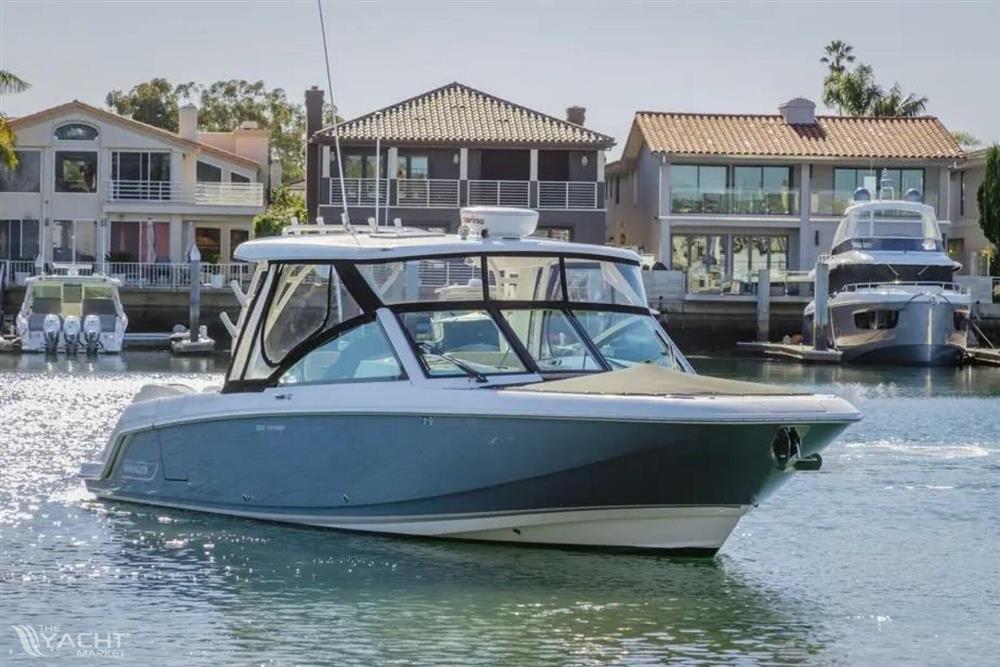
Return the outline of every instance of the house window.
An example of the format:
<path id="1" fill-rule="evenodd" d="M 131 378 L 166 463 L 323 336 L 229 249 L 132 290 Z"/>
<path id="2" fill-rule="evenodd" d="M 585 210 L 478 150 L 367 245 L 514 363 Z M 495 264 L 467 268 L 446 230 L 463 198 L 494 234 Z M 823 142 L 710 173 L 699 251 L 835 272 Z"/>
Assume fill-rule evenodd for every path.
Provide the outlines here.
<path id="1" fill-rule="evenodd" d="M 222 182 L 222 168 L 202 161 L 198 161 L 196 168 L 196 178 L 197 182 L 205 182 L 218 183 Z"/>
<path id="2" fill-rule="evenodd" d="M 959 172 L 960 190 L 959 202 L 960 206 L 960 216 L 964 217 L 965 213 L 966 197 L 966 191 L 965 170 Z"/>
<path id="3" fill-rule="evenodd" d="M 95 140 L 99 135 L 98 130 L 92 126 L 80 123 L 70 123 L 58 127 L 55 131 L 55 138 L 60 140 L 89 141 Z"/>
<path id="4" fill-rule="evenodd" d="M 733 280 L 748 285 L 752 283 L 760 269 L 767 268 L 774 274 L 781 274 L 786 271 L 788 259 L 788 236 L 733 236 L 732 241 L 732 274 Z"/>
<path id="5" fill-rule="evenodd" d="M 873 169 L 861 168 L 834 168 L 834 184 L 837 201 L 841 204 L 845 204 L 851 200 L 856 189 L 865 187 L 865 177 L 872 177 L 876 179 L 876 192 L 871 196 L 882 196 L 882 184 L 883 172 L 891 180 L 894 191 L 893 196 L 898 199 L 902 198 L 908 190 L 915 189 L 923 195 L 924 179 L 924 169 L 905 169 L 891 168 L 887 169 L 877 168 Z M 844 212 L 842 208 L 833 213 L 838 214 Z"/>
<path id="6" fill-rule="evenodd" d="M 28 219 L 21 220 L 17 219 L 10 220 L 0 220 L 0 260 L 33 260 L 39 255 L 39 221 Z"/>
<path id="7" fill-rule="evenodd" d="M 56 151 L 55 156 L 55 191 L 65 193 L 95 193 L 97 189 L 97 152 L 67 151 Z"/>
<path id="8" fill-rule="evenodd" d="M 160 221 L 112 221 L 110 232 L 110 251 L 108 259 L 113 262 L 169 262 L 169 223 Z"/>
<path id="9" fill-rule="evenodd" d="M 785 166 L 734 166 L 733 171 L 733 191 L 730 212 L 738 214 L 765 215 L 788 215 L 797 213 L 797 203 L 791 190 L 792 180 L 792 168 Z"/>
<path id="10" fill-rule="evenodd" d="M 232 183 L 250 183 L 251 181 L 250 177 L 240 174 L 236 172 L 231 172 L 230 179 Z"/>
<path id="11" fill-rule="evenodd" d="M 670 165 L 671 201 L 671 213 L 721 213 L 725 211 L 725 198 L 727 178 L 727 170 L 726 166 L 704 165 Z"/>
<path id="12" fill-rule="evenodd" d="M 343 157 L 344 178 L 375 178 L 376 174 L 376 161 L 374 155 L 349 154 Z M 331 162 L 330 173 L 336 177 L 337 171 L 336 157 Z M 383 159 L 379 170 L 380 178 L 385 178 L 385 160 Z"/>
<path id="13" fill-rule="evenodd" d="M 160 152 L 114 151 L 111 157 L 112 197 L 117 200 L 128 199 L 157 200 L 170 200 L 170 152 Z"/>
<path id="14" fill-rule="evenodd" d="M 427 155 L 398 155 L 397 178 L 404 179 L 429 179 L 429 159 Z M 374 159 L 372 158 L 372 166 L 374 166 Z M 373 172 L 369 176 L 371 177 L 375 176 Z"/>
<path id="15" fill-rule="evenodd" d="M 96 258 L 97 223 L 93 220 L 54 220 L 52 228 L 52 238 L 53 262 L 95 262 Z"/>
<path id="16" fill-rule="evenodd" d="M 249 240 L 249 230 L 245 229 L 231 229 L 229 232 L 229 242 L 230 254 L 232 255 L 240 244 Z"/>
<path id="17" fill-rule="evenodd" d="M 15 151 L 18 162 L 17 168 L 11 169 L 0 163 L 0 192 L 40 192 L 40 177 L 41 151 Z"/>
<path id="18" fill-rule="evenodd" d="M 550 239 L 567 242 L 572 241 L 572 232 L 571 228 L 561 227 L 539 227 L 532 235 L 533 237 Z"/>
<path id="19" fill-rule="evenodd" d="M 195 233 L 197 247 L 203 261 L 207 263 L 219 263 L 221 254 L 221 229 L 217 228 L 202 227 L 198 226 Z"/>

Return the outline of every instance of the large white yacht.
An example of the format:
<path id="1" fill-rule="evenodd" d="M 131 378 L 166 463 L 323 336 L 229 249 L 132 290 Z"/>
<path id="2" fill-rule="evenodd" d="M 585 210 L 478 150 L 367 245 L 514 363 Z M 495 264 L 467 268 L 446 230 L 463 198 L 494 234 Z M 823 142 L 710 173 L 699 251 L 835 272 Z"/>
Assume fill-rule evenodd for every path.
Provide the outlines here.
<path id="1" fill-rule="evenodd" d="M 819 452 L 861 415 L 840 397 L 696 375 L 647 307 L 637 254 L 623 249 L 531 238 L 538 216 L 533 210 L 464 208 L 459 236 L 398 227 L 294 226 L 281 238 L 252 240 L 238 247 L 236 257 L 257 265 L 223 387 L 202 393 L 179 387 L 146 387 L 123 413 L 99 460 L 81 468 L 89 490 L 103 498 L 347 530 L 521 543 L 715 554 L 742 516 L 797 471 L 819 467 Z"/>
<path id="2" fill-rule="evenodd" d="M 118 280 L 105 275 L 78 275 L 75 269 L 66 274 L 35 276 L 27 279 L 24 300 L 15 322 L 22 352 L 74 353 L 83 349 L 89 353 L 117 353 L 121 351 L 128 322 L 120 297 Z"/>
<path id="3" fill-rule="evenodd" d="M 832 252 L 828 260 L 829 274 L 828 318 L 831 326 L 825 343 L 841 351 L 843 360 L 849 362 L 933 365 L 959 363 L 965 356 L 971 304 L 970 295 L 954 282 L 953 274 L 962 267 L 945 253 L 940 229 L 932 207 L 921 203 L 919 191 L 910 191 L 904 200 L 885 199 L 872 201 L 867 189 L 860 189 L 847 209 L 834 237 Z M 805 308 L 803 326 L 804 343 L 814 344 L 815 301 Z"/>

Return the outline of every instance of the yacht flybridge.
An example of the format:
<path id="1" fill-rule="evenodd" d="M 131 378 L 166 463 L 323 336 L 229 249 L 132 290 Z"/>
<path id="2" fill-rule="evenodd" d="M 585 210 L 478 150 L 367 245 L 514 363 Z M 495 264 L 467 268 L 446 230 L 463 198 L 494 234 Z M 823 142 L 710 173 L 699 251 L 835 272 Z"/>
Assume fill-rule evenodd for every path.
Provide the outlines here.
<path id="1" fill-rule="evenodd" d="M 860 415 L 851 405 L 838 397 L 698 376 L 648 310 L 637 255 L 627 250 L 532 238 L 538 213 L 523 210 L 464 208 L 459 236 L 399 227 L 296 226 L 280 238 L 242 243 L 235 256 L 256 265 L 224 386 L 202 393 L 174 386 L 145 388 L 123 414 L 99 460 L 81 469 L 89 489 L 103 498 L 347 530 L 521 543 L 716 553 L 740 518 L 797 470 L 818 468 L 820 451 Z"/>
<path id="2" fill-rule="evenodd" d="M 828 310 L 831 329 L 826 333 L 828 345 L 842 351 L 842 360 L 851 362 L 916 364 L 927 365 L 960 363 L 965 355 L 971 305 L 970 295 L 954 282 L 953 274 L 962 267 L 945 253 L 939 226 L 932 207 L 920 203 L 920 194 L 915 190 L 908 192 L 904 200 L 884 199 L 871 201 L 868 190 L 861 188 L 855 195 L 855 201 L 848 207 L 836 232 L 829 261 L 829 289 Z M 809 303 L 804 313 L 803 330 L 804 342 L 812 346 L 814 334 L 815 303 Z"/>

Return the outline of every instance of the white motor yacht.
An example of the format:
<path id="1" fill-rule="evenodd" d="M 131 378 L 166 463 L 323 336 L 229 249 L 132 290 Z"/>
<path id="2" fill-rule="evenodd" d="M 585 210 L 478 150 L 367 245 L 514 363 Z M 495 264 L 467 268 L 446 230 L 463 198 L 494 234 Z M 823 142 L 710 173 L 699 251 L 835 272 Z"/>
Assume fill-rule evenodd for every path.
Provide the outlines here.
<path id="1" fill-rule="evenodd" d="M 117 353 L 121 351 L 128 320 L 122 306 L 119 291 L 120 281 L 105 275 L 77 275 L 73 272 L 67 275 L 46 275 L 27 278 L 24 300 L 16 319 L 17 332 L 23 352 L 74 353 L 82 350 L 88 353 Z"/>
<path id="2" fill-rule="evenodd" d="M 860 188 L 855 200 L 847 209 L 834 237 L 832 252 L 828 260 L 829 284 L 827 345 L 841 351 L 843 360 L 849 362 L 931 365 L 960 363 L 965 355 L 971 306 L 970 294 L 954 282 L 954 274 L 961 266 L 945 253 L 940 229 L 932 207 L 921 203 L 919 191 L 910 191 L 905 200 L 886 199 L 871 201 L 867 190 Z M 815 302 L 805 308 L 803 324 L 804 344 L 814 344 Z"/>
<path id="3" fill-rule="evenodd" d="M 797 471 L 819 468 L 820 451 L 861 415 L 848 403 L 835 396 L 697 375 L 652 314 L 644 294 L 639 257 L 629 250 L 532 238 L 538 213 L 524 210 L 464 208 L 459 236 L 399 227 L 293 226 L 281 238 L 249 240 L 237 249 L 236 257 L 257 266 L 239 321 L 232 359 L 221 389 L 199 392 L 176 386 L 146 387 L 123 413 L 100 458 L 81 469 L 88 488 L 100 498 L 346 530 L 531 544 L 652 550 L 705 555 L 716 553 L 741 518 Z"/>

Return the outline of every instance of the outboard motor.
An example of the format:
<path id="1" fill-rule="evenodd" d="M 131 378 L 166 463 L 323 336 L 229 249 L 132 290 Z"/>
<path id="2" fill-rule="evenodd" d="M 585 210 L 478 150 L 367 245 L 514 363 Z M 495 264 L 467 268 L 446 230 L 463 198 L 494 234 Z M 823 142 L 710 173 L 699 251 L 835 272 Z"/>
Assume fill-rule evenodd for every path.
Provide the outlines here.
<path id="1" fill-rule="evenodd" d="M 62 327 L 60 317 L 54 313 L 48 313 L 43 320 L 43 331 L 45 346 L 46 353 L 55 353 L 58 346 L 60 333 Z"/>
<path id="2" fill-rule="evenodd" d="M 83 338 L 86 348 L 86 354 L 91 355 L 96 354 L 100 345 L 101 325 L 100 317 L 94 314 L 90 314 L 85 317 L 83 325 Z"/>
<path id="3" fill-rule="evenodd" d="M 67 354 L 75 354 L 81 342 L 81 325 L 79 317 L 71 315 L 65 318 L 63 325 L 63 336 Z"/>

